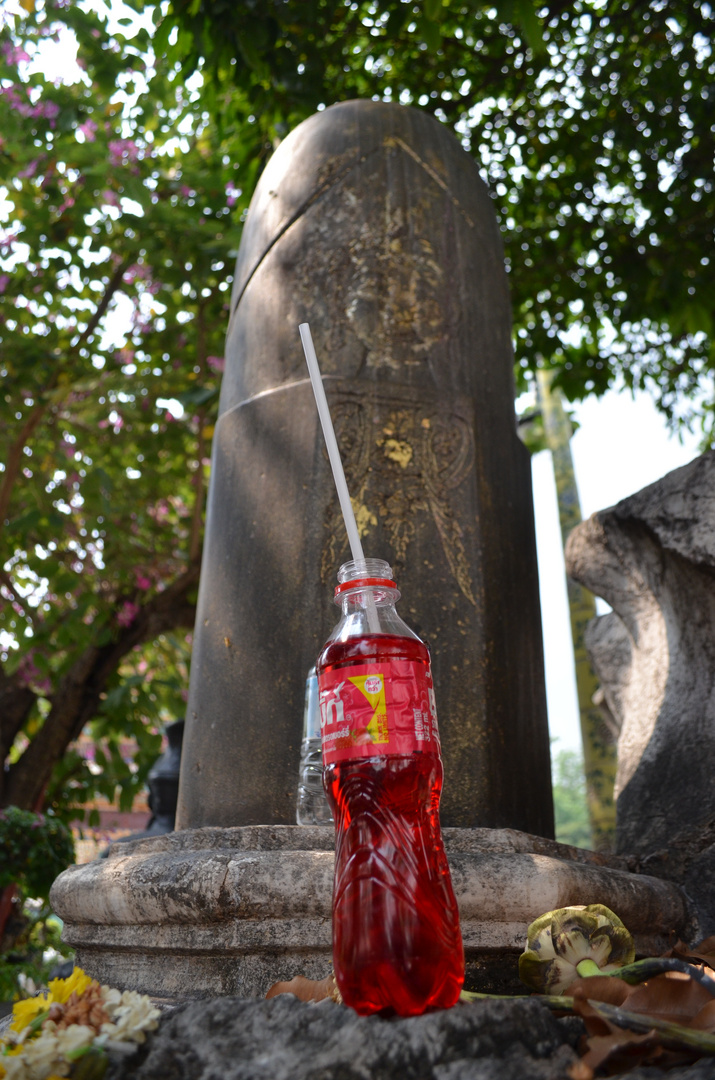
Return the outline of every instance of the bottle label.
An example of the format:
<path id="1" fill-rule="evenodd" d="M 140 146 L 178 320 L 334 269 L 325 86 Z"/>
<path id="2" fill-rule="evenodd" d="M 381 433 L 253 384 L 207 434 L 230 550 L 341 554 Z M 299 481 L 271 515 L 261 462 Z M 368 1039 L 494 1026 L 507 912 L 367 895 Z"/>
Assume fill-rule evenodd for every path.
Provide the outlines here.
<path id="1" fill-rule="evenodd" d="M 323 759 L 325 765 L 356 758 L 384 755 L 411 755 L 415 750 L 439 755 L 440 749 L 435 700 L 431 672 L 423 663 L 407 660 L 391 660 L 386 662 L 351 665 L 332 670 L 319 676 L 319 694 Z"/>

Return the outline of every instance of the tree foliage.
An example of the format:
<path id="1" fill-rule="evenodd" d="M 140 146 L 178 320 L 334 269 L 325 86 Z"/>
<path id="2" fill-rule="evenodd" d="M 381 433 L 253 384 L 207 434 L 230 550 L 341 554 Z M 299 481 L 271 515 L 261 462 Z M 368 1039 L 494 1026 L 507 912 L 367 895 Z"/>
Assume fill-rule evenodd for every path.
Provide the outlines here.
<path id="1" fill-rule="evenodd" d="M 565 749 L 556 754 L 553 763 L 554 776 L 553 789 L 555 820 L 555 834 L 558 841 L 578 847 L 592 848 L 593 844 L 587 801 L 583 757 L 576 751 Z"/>
<path id="2" fill-rule="evenodd" d="M 188 654 L 185 628 L 192 628 L 201 545 L 202 511 L 222 356 L 230 259 L 235 253 L 231 171 L 214 126 L 195 113 L 191 92 L 170 72 L 153 74 L 147 28 L 113 29 L 90 8 L 48 2 L 7 21 L 0 34 L 0 130 L 7 223 L 0 244 L 2 365 L 0 511 L 2 553 L 0 635 L 0 756 L 9 763 L 0 778 L 0 803 L 32 808 L 50 802 L 66 808 L 99 789 L 111 799 L 120 783 L 126 805 L 160 748 L 162 720 L 182 716 Z M 73 82 L 51 80 L 41 72 L 55 39 L 66 53 L 70 31 L 78 43 L 81 69 Z M 90 721 L 100 742 L 94 773 L 77 753 L 62 759 L 67 747 Z M 133 767 L 122 759 L 119 734 L 136 736 L 141 750 Z"/>
<path id="3" fill-rule="evenodd" d="M 134 0 L 115 17 L 90 0 L 26 0 L 7 5 L 0 24 L 0 374 L 4 382 L 0 406 L 0 756 L 0 803 L 32 809 L 51 804 L 69 815 L 97 790 L 128 805 L 159 748 L 162 723 L 183 713 L 201 546 L 203 507 L 220 373 L 231 271 L 248 202 L 262 168 L 280 138 L 315 110 L 348 97 L 375 97 L 425 108 L 453 129 L 484 170 L 503 230 L 513 293 L 517 371 L 522 385 L 539 366 L 553 367 L 568 398 L 604 390 L 620 377 L 629 386 L 648 386 L 673 422 L 690 417 L 692 396 L 709 384 L 713 365 L 711 313 L 713 235 L 712 8 L 699 0 L 556 1 L 542 6 L 523 0 L 178 0 L 156 7 Z M 79 71 L 67 60 L 62 79 L 47 75 L 48 55 L 76 40 Z M 69 747 L 89 722 L 98 746 L 93 768 Z M 134 763 L 124 761 L 121 739 L 130 733 L 140 746 Z M 709 431 L 711 404 L 702 414 Z"/>
<path id="4" fill-rule="evenodd" d="M 353 96 L 401 101 L 427 110 L 452 127 L 482 167 L 492 192 L 503 230 L 511 276 L 519 373 L 526 377 L 541 365 L 557 368 L 559 382 L 569 400 L 604 391 L 617 380 L 649 390 L 671 421 L 693 419 L 692 396 L 704 392 L 709 398 L 700 414 L 709 432 L 712 421 L 712 307 L 715 206 L 713 183 L 713 8 L 700 0 L 579 0 L 535 5 L 525 0 L 267 0 L 173 0 L 159 33 L 170 58 L 187 72 L 201 66 L 206 81 L 205 100 L 223 121 L 260 132 L 265 147 L 316 109 Z"/>

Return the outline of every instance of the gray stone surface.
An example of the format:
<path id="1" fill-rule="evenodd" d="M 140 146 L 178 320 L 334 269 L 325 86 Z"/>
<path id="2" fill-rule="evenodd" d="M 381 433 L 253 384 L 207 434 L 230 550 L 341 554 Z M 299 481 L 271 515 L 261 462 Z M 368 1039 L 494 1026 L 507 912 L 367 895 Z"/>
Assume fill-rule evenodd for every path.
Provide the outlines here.
<path id="1" fill-rule="evenodd" d="M 185 1005 L 165 1019 L 142 1060 L 114 1069 L 106 1080 L 346 1080 L 569 1080 L 567 1069 L 577 1058 L 568 1040 L 574 1037 L 537 1001 L 474 1003 L 421 1017 L 404 1019 L 360 1018 L 351 1010 L 330 1003 L 304 1004 L 287 994 L 266 1002 L 250 1002 L 230 998 Z"/>
<path id="2" fill-rule="evenodd" d="M 699 836 L 715 822 L 715 530 L 715 452 L 710 451 L 615 506 L 598 513 L 572 531 L 566 549 L 568 573 L 612 605 L 611 634 L 591 633 L 592 655 L 612 711 L 621 715 L 621 729 L 618 743 L 617 808 L 617 850 L 646 854 L 667 849 L 677 835 L 684 844 L 700 845 Z M 611 642 L 620 637 L 622 646 L 614 651 Z"/>
<path id="3" fill-rule="evenodd" d="M 556 1019 L 536 998 L 518 1001 L 488 1001 L 459 1005 L 450 1010 L 407 1019 L 360 1018 L 351 1010 L 329 1003 L 303 1004 L 288 994 L 264 1003 L 230 998 L 184 1005 L 162 1020 L 159 1030 L 132 1060 L 113 1062 L 105 1080 L 572 1080 L 578 1041 L 584 1029 L 578 1018 Z M 715 1060 L 703 1059 L 689 1066 L 680 1066 L 667 1072 L 668 1080 L 714 1080 Z M 638 1067 L 627 1072 L 623 1080 L 661 1080 L 665 1073 L 653 1067 Z"/>
<path id="4" fill-rule="evenodd" d="M 443 825 L 511 827 L 553 837 L 550 767 L 529 456 L 516 435 L 509 295 L 498 223 L 478 167 L 445 126 L 421 111 L 386 102 L 356 101 L 333 106 L 306 120 L 280 144 L 257 186 L 243 231 L 236 270 L 211 477 L 179 796 L 178 828 L 294 822 L 305 678 L 336 620 L 332 597 L 337 568 L 350 554 L 298 334 L 298 323 L 311 324 L 349 485 L 362 524 L 364 553 L 390 561 L 403 596 L 398 611 L 431 648 L 445 772 L 441 812 Z"/>
<path id="5" fill-rule="evenodd" d="M 613 611 L 590 620 L 584 633 L 584 642 L 599 682 L 598 701 L 594 698 L 613 737 L 617 740 L 623 726 L 623 694 L 628 681 L 632 658 L 631 638 L 621 618 Z"/>
<path id="6" fill-rule="evenodd" d="M 263 996 L 272 983 L 299 974 L 322 979 L 331 969 L 331 908 L 333 869 L 332 831 L 318 827 L 257 826 L 192 830 L 113 846 L 107 859 L 69 869 L 56 880 L 51 895 L 54 910 L 64 921 L 63 938 L 76 949 L 78 964 L 103 983 L 134 989 L 168 1000 L 224 995 Z M 546 911 L 573 904 L 604 903 L 617 912 L 635 936 L 640 955 L 652 955 L 667 947 L 671 931 L 691 941 L 696 933 L 684 895 L 677 886 L 654 877 L 632 874 L 627 860 L 598 855 L 511 830 L 446 830 L 445 844 L 460 915 L 467 968 L 467 988 L 482 991 L 519 992 L 517 958 L 524 945 L 528 923 Z"/>

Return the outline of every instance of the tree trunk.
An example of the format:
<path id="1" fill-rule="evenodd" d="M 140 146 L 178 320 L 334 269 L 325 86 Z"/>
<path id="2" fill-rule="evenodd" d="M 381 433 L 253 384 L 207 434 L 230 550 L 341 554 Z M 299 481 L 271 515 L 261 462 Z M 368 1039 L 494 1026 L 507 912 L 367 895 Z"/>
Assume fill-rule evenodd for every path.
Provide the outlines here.
<path id="1" fill-rule="evenodd" d="M 120 630 L 114 640 L 103 646 L 89 646 L 60 681 L 53 695 L 50 711 L 42 727 L 21 756 L 0 778 L 0 805 L 14 805 L 24 809 L 36 810 L 55 765 L 62 757 L 70 743 L 78 738 L 84 726 L 96 716 L 109 680 L 125 656 L 136 646 L 178 626 L 193 627 L 195 619 L 195 605 L 187 600 L 187 594 L 198 584 L 199 566 L 198 560 L 179 578 L 142 608 L 130 626 Z M 25 700 L 27 688 L 17 687 L 17 696 Z"/>
<path id="2" fill-rule="evenodd" d="M 616 746 L 614 736 L 605 723 L 600 710 L 592 701 L 600 685 L 590 663 L 584 640 L 586 627 L 596 614 L 594 595 L 567 576 L 567 584 L 584 761 L 589 816 L 594 851 L 612 851 L 615 841 L 615 804 L 613 795 L 616 767 Z M 578 492 L 570 447 L 571 427 L 558 389 L 552 389 L 553 372 L 541 370 L 537 374 L 538 393 L 546 438 L 551 451 L 556 485 L 562 541 L 564 546 L 571 531 L 582 519 Z"/>

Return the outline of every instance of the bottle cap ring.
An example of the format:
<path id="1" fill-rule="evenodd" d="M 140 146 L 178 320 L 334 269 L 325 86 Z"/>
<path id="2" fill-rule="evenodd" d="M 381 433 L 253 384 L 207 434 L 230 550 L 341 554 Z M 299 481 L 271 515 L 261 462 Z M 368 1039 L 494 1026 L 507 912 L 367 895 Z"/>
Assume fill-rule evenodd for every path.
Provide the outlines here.
<path id="1" fill-rule="evenodd" d="M 361 578 L 344 582 L 336 586 L 334 595 L 337 596 L 345 591 L 368 586 L 379 586 L 390 589 L 396 589 L 397 585 L 394 581 L 382 578 Z"/>

